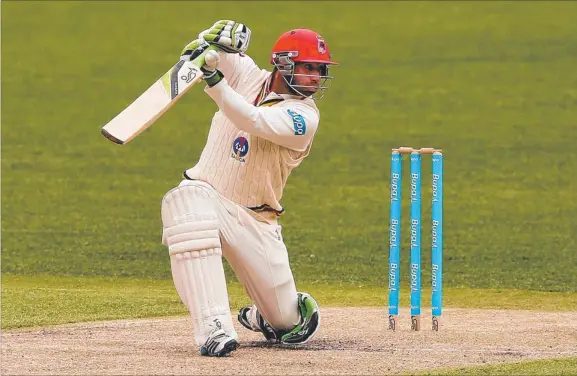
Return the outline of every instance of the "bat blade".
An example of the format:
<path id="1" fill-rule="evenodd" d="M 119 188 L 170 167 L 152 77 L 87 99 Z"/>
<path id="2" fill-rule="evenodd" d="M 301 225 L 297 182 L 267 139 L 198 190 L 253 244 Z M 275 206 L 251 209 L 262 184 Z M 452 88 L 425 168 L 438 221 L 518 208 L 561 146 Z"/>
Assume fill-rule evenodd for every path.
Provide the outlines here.
<path id="1" fill-rule="evenodd" d="M 129 142 L 148 128 L 181 98 L 197 83 L 202 80 L 202 72 L 200 68 L 204 63 L 205 53 L 214 48 L 210 47 L 193 61 L 181 60 L 177 63 L 133 102 L 103 127 L 101 131 L 106 138 L 115 143 L 123 145 Z"/>

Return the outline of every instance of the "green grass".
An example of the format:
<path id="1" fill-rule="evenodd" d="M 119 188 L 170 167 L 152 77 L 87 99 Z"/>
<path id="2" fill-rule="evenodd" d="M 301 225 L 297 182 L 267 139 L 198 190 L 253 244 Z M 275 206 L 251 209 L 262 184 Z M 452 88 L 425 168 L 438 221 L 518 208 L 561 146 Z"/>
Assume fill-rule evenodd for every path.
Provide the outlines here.
<path id="1" fill-rule="evenodd" d="M 471 375 L 577 375 L 577 357 L 570 358 L 566 358 L 550 360 L 542 360 L 509 364 L 474 367 L 464 367 L 456 369 L 436 371 L 424 373 L 422 375 L 462 375 L 466 376 Z"/>
<path id="2" fill-rule="evenodd" d="M 186 309 L 180 301 L 171 281 L 155 280 L 140 280 L 123 278 L 53 277 L 5 276 L 2 281 L 2 329 L 9 329 L 52 325 L 76 322 L 136 318 L 187 315 Z M 501 309 L 530 309 L 546 311 L 571 311 L 577 304 L 577 293 L 548 293 L 518 290 L 478 290 L 450 288 L 445 292 L 445 307 L 460 307 Z M 386 307 L 385 290 L 372 286 L 299 284 L 298 289 L 312 293 L 321 306 L 359 306 Z M 233 312 L 250 302 L 240 286 L 240 283 L 229 283 L 229 295 Z M 430 306 L 430 292 L 425 289 L 423 303 L 424 308 Z M 401 294 L 401 306 L 408 306 L 409 300 L 408 294 Z"/>
<path id="3" fill-rule="evenodd" d="M 322 112 L 321 127 L 309 158 L 291 175 L 282 201 L 287 210 L 282 222 L 296 280 L 301 284 L 360 285 L 382 288 L 387 284 L 388 170 L 390 148 L 402 145 L 442 147 L 445 151 L 445 284 L 447 288 L 511 289 L 547 291 L 577 291 L 577 156 L 575 152 L 577 91 L 577 2 L 288 2 L 284 12 L 277 2 L 218 3 L 219 13 L 213 2 L 2 1 L 2 161 L 2 272 L 14 275 L 58 275 L 170 280 L 168 254 L 160 242 L 160 201 L 164 193 L 179 182 L 181 172 L 195 163 L 204 144 L 214 104 L 198 87 L 147 132 L 123 148 L 102 138 L 99 128 L 135 98 L 174 63 L 182 47 L 221 16 L 240 19 L 254 30 L 250 53 L 261 67 L 268 67 L 269 50 L 280 33 L 294 27 L 308 26 L 322 33 L 340 66 L 333 70 L 336 79 L 319 106 Z M 423 252 L 424 276 L 428 276 L 429 253 Z M 306 21 L 294 15 L 300 7 L 306 7 Z M 5 299 L 3 309 L 9 309 L 16 292 Z M 426 199 L 423 220 L 431 216 Z M 186 22 L 174 22 L 187 13 Z M 424 245 L 431 240 L 424 230 Z"/>

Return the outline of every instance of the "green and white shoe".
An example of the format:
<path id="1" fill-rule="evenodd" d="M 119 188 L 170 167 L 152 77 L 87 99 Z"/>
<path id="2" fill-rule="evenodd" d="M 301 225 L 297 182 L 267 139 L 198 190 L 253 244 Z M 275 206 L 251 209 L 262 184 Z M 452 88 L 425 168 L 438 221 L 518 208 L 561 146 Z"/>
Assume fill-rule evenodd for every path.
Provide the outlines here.
<path id="1" fill-rule="evenodd" d="M 286 344 L 304 344 L 314 337 L 320 327 L 320 322 L 319 307 L 315 300 L 307 293 L 298 293 L 298 305 L 301 318 L 298 325 L 294 328 L 281 336 L 281 343 Z"/>
<path id="2" fill-rule="evenodd" d="M 319 307 L 315 300 L 307 293 L 297 293 L 297 300 L 300 318 L 299 324 L 289 331 L 283 331 L 273 328 L 260 314 L 255 306 L 249 306 L 241 308 L 238 315 L 238 321 L 246 328 L 250 330 L 262 333 L 268 341 L 272 343 L 293 344 L 303 344 L 309 341 L 316 333 L 320 327 L 320 322 Z"/>

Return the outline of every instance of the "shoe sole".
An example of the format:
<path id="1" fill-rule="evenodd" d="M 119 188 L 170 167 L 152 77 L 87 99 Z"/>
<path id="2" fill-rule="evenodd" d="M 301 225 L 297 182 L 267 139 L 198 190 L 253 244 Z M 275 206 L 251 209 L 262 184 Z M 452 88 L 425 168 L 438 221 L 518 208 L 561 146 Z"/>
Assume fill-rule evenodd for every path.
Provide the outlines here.
<path id="1" fill-rule="evenodd" d="M 235 341 L 225 345 L 224 349 L 221 352 L 222 355 L 217 355 L 220 356 L 227 356 L 232 352 L 238 349 L 240 346 L 239 342 Z"/>
<path id="2" fill-rule="evenodd" d="M 204 346 L 201 350 L 201 355 L 203 356 L 216 357 L 226 357 L 230 355 L 230 353 L 234 351 L 240 347 L 240 343 L 236 341 L 232 341 L 227 344 L 224 347 L 219 353 L 215 353 L 211 354 L 208 352 Z"/>

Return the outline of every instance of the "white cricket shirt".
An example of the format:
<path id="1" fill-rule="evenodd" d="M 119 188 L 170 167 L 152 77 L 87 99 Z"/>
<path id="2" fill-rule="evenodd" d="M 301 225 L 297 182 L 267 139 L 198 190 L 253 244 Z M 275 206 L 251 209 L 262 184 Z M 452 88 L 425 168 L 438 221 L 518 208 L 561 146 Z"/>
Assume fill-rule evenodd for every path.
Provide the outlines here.
<path id="1" fill-rule="evenodd" d="M 313 99 L 289 95 L 279 95 L 265 92 L 272 73 L 259 67 L 248 55 L 220 53 L 219 68 L 226 78 L 212 88 L 207 86 L 205 90 L 220 108 L 213 117 L 206 145 L 196 165 L 185 171 L 185 178 L 205 181 L 212 185 L 216 190 L 231 201 L 256 211 L 275 211 L 279 216 L 284 210 L 280 203 L 287 179 L 293 169 L 297 167 L 309 153 L 313 139 L 319 123 L 319 112 Z"/>

